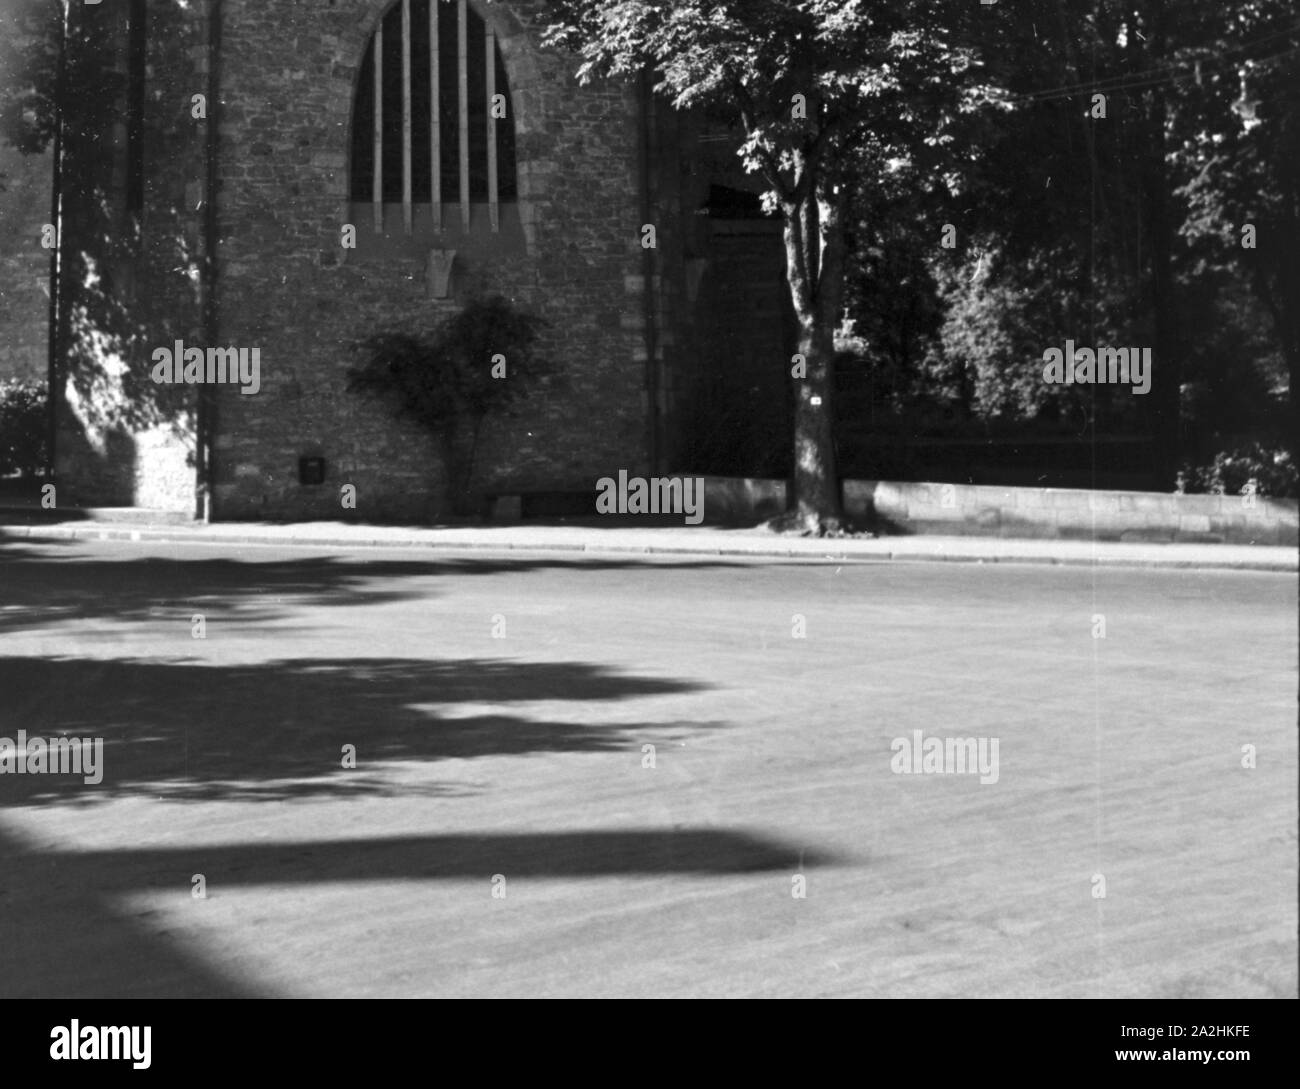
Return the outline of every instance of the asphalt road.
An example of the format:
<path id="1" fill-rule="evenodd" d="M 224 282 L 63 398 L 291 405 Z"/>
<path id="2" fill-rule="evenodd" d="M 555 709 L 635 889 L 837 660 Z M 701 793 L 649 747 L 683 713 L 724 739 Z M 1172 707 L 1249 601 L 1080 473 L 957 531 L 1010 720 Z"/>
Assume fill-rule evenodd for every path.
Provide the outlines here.
<path id="1" fill-rule="evenodd" d="M 463 555 L 143 544 L 0 541 L 0 735 L 103 739 L 103 782 L 70 775 L 0 773 L 0 996 L 709 995 L 1296 997 L 1296 581 L 1292 574 L 1000 566 Z M 926 738 L 997 740 L 997 773 L 894 770 L 918 730 Z"/>

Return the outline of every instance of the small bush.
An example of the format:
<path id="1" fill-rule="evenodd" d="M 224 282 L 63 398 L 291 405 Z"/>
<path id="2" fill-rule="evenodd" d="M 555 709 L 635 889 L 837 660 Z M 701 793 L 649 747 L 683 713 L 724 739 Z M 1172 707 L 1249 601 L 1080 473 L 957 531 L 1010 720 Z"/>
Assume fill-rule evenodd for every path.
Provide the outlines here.
<path id="1" fill-rule="evenodd" d="M 1297 467 L 1289 452 L 1281 449 L 1269 449 L 1255 441 L 1249 445 L 1217 453 L 1210 464 L 1199 466 L 1185 465 L 1180 475 L 1185 493 L 1196 493 L 1239 495 L 1247 492 L 1253 480 L 1255 495 L 1294 498 L 1299 494 Z"/>
<path id="2" fill-rule="evenodd" d="M 521 311 L 501 296 L 469 299 L 463 310 L 444 321 L 429 334 L 419 336 L 401 332 L 385 332 L 369 337 L 358 346 L 364 362 L 349 370 L 349 390 L 386 399 L 397 411 L 426 427 L 438 439 L 448 473 L 453 511 L 461 515 L 474 510 L 471 485 L 480 431 L 487 416 L 510 414 L 517 402 L 555 373 L 550 363 L 538 356 L 537 343 L 547 323 L 540 317 Z M 495 368 L 498 360 L 504 369 L 504 376 Z"/>
<path id="3" fill-rule="evenodd" d="M 46 464 L 47 410 L 47 390 L 43 383 L 14 379 L 0 380 L 0 476 L 7 476 L 17 473 L 28 476 L 36 476 L 44 471 Z"/>

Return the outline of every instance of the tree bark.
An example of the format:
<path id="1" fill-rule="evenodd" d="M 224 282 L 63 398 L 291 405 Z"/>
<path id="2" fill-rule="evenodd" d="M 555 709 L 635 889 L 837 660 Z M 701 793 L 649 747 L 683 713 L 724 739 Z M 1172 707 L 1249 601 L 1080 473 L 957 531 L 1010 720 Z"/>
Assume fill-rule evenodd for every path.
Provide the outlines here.
<path id="1" fill-rule="evenodd" d="M 1173 229 L 1169 206 L 1169 181 L 1165 155 L 1168 106 L 1164 88 L 1157 86 L 1151 90 L 1145 182 L 1148 239 L 1147 246 L 1150 257 L 1148 297 L 1153 320 L 1153 348 L 1151 400 L 1155 423 L 1156 454 L 1154 467 L 1158 490 L 1172 490 L 1182 459 L 1184 446 L 1181 413 L 1182 368 L 1175 341 L 1173 253 Z M 1155 66 L 1166 61 L 1166 34 L 1164 0 L 1153 0 L 1148 33 L 1148 64 Z"/>
<path id="2" fill-rule="evenodd" d="M 1286 300 L 1300 299 L 1300 258 L 1290 240 L 1300 238 L 1300 213 L 1275 230 L 1269 230 L 1270 238 L 1259 251 L 1241 251 L 1250 273 L 1253 292 L 1269 312 L 1287 367 L 1289 382 L 1288 407 L 1289 432 L 1293 443 L 1300 432 L 1300 307 L 1287 304 Z M 1273 240 L 1274 235 L 1288 241 L 1279 245 Z M 1276 271 L 1271 275 L 1265 270 L 1271 264 Z M 1300 197 L 1293 202 L 1300 209 Z"/>
<path id="3" fill-rule="evenodd" d="M 833 433 L 834 385 L 834 323 L 842 301 L 844 272 L 843 216 L 846 193 L 834 193 L 825 179 L 809 179 L 796 200 L 785 204 L 784 235 L 790 291 L 798 326 L 798 352 L 803 358 L 807 376 L 794 378 L 795 391 L 793 487 L 790 506 L 780 526 L 819 536 L 841 532 L 844 526 Z"/>

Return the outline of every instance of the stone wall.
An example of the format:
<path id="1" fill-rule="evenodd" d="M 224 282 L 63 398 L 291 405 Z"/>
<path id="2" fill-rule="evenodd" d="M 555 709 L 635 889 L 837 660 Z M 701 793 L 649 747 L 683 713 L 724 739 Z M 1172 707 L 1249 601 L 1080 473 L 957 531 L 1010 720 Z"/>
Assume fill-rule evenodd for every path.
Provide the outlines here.
<path id="1" fill-rule="evenodd" d="M 152 352 L 180 340 L 188 347 L 258 350 L 261 389 L 246 395 L 234 384 L 209 389 L 214 518 L 431 519 L 448 511 L 435 437 L 346 388 L 359 340 L 380 332 L 425 333 L 476 293 L 500 293 L 550 323 L 540 349 L 563 372 L 503 419 L 490 420 L 480 443 L 472 489 L 484 493 L 585 490 L 621 469 L 639 475 L 678 460 L 686 411 L 695 396 L 700 365 L 688 271 L 702 262 L 700 210 L 715 163 L 700 160 L 696 122 L 657 102 L 647 112 L 636 84 L 576 84 L 577 59 L 540 48 L 546 0 L 471 1 L 471 8 L 494 30 L 507 76 L 518 169 L 518 201 L 501 205 L 502 231 L 488 232 L 485 205 L 473 205 L 471 229 L 461 230 L 458 204 L 446 204 L 440 227 L 427 204 L 416 204 L 412 233 L 404 230 L 400 205 L 386 205 L 382 229 L 375 232 L 372 206 L 352 201 L 350 173 L 356 87 L 370 39 L 392 0 L 326 0 L 311 4 L 268 4 L 261 0 L 136 2 L 73 7 L 109 90 L 73 89 L 70 94 L 64 324 L 59 331 L 65 378 L 58 447 L 61 493 L 77 503 L 195 509 L 201 482 L 198 392 L 194 386 L 159 387 L 150 380 Z M 456 250 L 448 295 L 439 298 L 428 279 L 430 250 Z M 131 56 L 131 20 L 146 11 L 146 67 Z M 144 82 L 138 139 L 131 135 L 130 79 Z M 324 484 L 299 482 L 302 457 L 324 458 Z M 355 488 L 355 510 L 339 502 L 344 484 Z M 641 245 L 646 222 L 656 228 L 656 248 Z M 217 71 L 208 71 L 212 34 L 218 35 Z M 139 177 L 137 204 L 128 199 L 133 169 Z M 656 391 L 659 419 L 652 424 L 650 390 Z M 729 157 L 714 140 L 706 155 Z"/>
<path id="2" fill-rule="evenodd" d="M 1300 538 L 1297 500 L 1260 497 L 1173 494 L 846 480 L 841 487 L 845 513 L 885 534 L 921 534 L 1151 542 L 1214 543 L 1295 546 Z M 746 523 L 773 517 L 786 509 L 787 482 L 774 479 L 704 476 L 704 523 Z"/>
<path id="3" fill-rule="evenodd" d="M 588 487 L 612 470 L 644 468 L 646 416 L 636 98 L 628 86 L 576 86 L 573 59 L 539 50 L 535 25 L 543 5 L 537 1 L 472 5 L 495 30 L 508 76 L 517 143 L 520 221 L 525 253 L 496 257 L 459 248 L 449 300 L 428 298 L 425 255 L 382 246 L 343 250 L 340 230 L 355 213 L 348 199 L 348 165 L 354 86 L 369 38 L 389 5 L 385 0 L 337 0 L 327 5 L 271 5 L 259 0 L 227 0 L 222 35 L 218 282 L 220 344 L 261 349 L 262 387 L 256 396 L 225 388 L 218 395 L 216 517 L 339 518 L 341 485 L 356 486 L 356 517 L 435 517 L 443 510 L 444 490 L 433 440 L 385 407 L 346 393 L 346 371 L 357 362 L 354 342 L 379 330 L 425 331 L 474 291 L 499 292 L 551 322 L 543 351 L 567 370 L 567 383 L 537 392 L 516 417 L 491 424 L 483 437 L 474 484 L 480 491 Z M 310 454 L 326 458 L 325 485 L 298 484 L 298 458 Z"/>
<path id="4" fill-rule="evenodd" d="M 0 380 L 12 378 L 45 382 L 48 371 L 48 326 L 51 249 L 43 246 L 43 227 L 51 221 L 53 156 L 51 150 L 27 156 L 0 139 Z M 28 8 L 24 3 L 0 2 L 0 33 L 6 45 L 20 51 L 32 42 L 32 27 L 27 18 Z M 6 82 L 18 79 L 22 73 L 5 71 Z"/>
<path id="5" fill-rule="evenodd" d="M 849 515 L 872 518 L 886 532 L 978 535 L 983 536 L 1268 545 L 1297 545 L 1297 500 L 1256 497 L 1023 488 L 922 483 L 844 481 L 844 506 Z"/>
<path id="6" fill-rule="evenodd" d="M 51 215 L 52 156 L 49 152 L 25 157 L 9 145 L 0 145 L 0 254 L 0 377 L 45 381 L 48 367 L 48 318 L 51 250 L 42 247 L 42 230 Z"/>

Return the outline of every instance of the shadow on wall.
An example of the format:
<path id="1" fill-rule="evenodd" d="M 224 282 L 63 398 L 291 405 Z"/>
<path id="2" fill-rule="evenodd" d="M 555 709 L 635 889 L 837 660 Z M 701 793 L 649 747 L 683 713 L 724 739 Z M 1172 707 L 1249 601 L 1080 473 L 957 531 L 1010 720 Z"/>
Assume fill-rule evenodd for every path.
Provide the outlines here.
<path id="1" fill-rule="evenodd" d="M 135 436 L 119 427 L 113 427 L 99 435 L 85 425 L 76 427 L 61 426 L 58 441 L 60 481 L 56 491 L 56 506 L 88 505 L 110 507 L 126 507 L 135 505 L 137 460 Z"/>
<path id="2" fill-rule="evenodd" d="M 143 28 L 130 23 L 144 5 L 71 5 L 67 34 L 65 91 L 58 103 L 48 73 L 38 85 L 39 110 L 62 119 L 63 210 L 59 233 L 59 316 L 54 330 L 60 375 L 56 400 L 58 472 L 76 501 L 96 505 L 136 504 L 143 474 L 152 472 L 155 457 L 138 458 L 135 438 L 149 430 L 172 444 L 170 460 L 191 465 L 196 405 L 195 386 L 152 382 L 153 350 L 176 343 L 203 344 L 199 302 L 201 198 L 194 179 L 203 179 L 201 123 L 191 115 L 192 65 L 182 50 L 197 46 L 202 23 L 175 3 L 148 6 L 149 49 L 144 46 Z M 188 474 L 188 497 L 176 497 L 193 506 L 193 473 Z M 145 95 L 146 59 L 150 61 L 149 96 Z"/>

